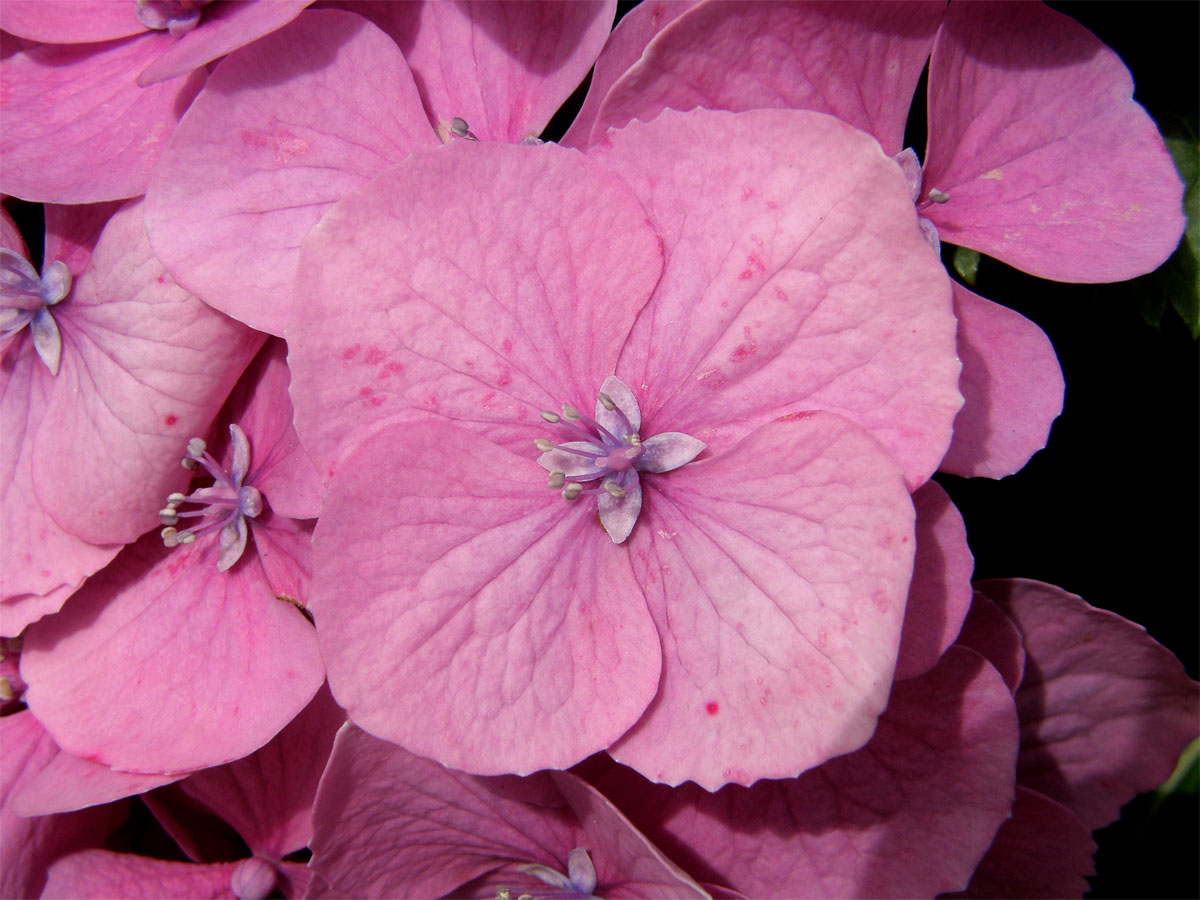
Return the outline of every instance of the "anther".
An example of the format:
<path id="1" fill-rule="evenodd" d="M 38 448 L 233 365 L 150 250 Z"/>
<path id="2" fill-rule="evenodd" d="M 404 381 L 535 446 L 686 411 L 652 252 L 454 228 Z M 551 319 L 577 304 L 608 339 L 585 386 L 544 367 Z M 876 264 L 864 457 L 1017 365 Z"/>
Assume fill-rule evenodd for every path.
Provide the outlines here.
<path id="1" fill-rule="evenodd" d="M 173 527 L 166 527 L 161 530 L 160 535 L 163 540 L 165 546 L 172 548 L 178 545 L 177 533 L 177 529 Z"/>
<path id="2" fill-rule="evenodd" d="M 556 490 L 563 488 L 565 481 L 565 473 L 561 470 L 555 470 L 550 473 L 548 480 L 549 487 Z"/>
<path id="3" fill-rule="evenodd" d="M 187 448 L 188 454 L 192 456 L 198 456 L 203 454 L 207 450 L 207 445 L 205 441 L 198 437 L 193 437 L 188 441 Z"/>
<path id="4" fill-rule="evenodd" d="M 190 457 L 185 457 L 181 459 L 181 466 L 186 469 L 193 470 L 197 469 L 197 462 Z"/>
<path id="5" fill-rule="evenodd" d="M 637 448 L 642 446 L 642 440 L 639 434 L 635 433 L 634 434 L 624 435 L 625 439 L 632 447 Z"/>
<path id="6" fill-rule="evenodd" d="M 549 439 L 539 438 L 534 441 L 536 448 L 543 452 L 549 452 L 554 449 L 554 445 Z"/>
<path id="7" fill-rule="evenodd" d="M 616 406 L 614 401 L 605 393 L 602 392 L 598 394 L 598 399 L 607 411 L 611 412 L 615 410 Z"/>
<path id="8" fill-rule="evenodd" d="M 570 501 L 576 500 L 582 492 L 583 488 L 581 484 L 572 482 L 566 485 L 562 490 L 562 496 L 565 500 Z"/>
<path id="9" fill-rule="evenodd" d="M 167 506 L 174 509 L 186 501 L 185 495 L 179 492 L 174 492 L 169 494 L 167 500 Z"/>
<path id="10" fill-rule="evenodd" d="M 177 524 L 178 520 L 175 508 L 167 507 L 158 512 L 163 525 L 170 526 Z"/>
<path id="11" fill-rule="evenodd" d="M 179 544 L 189 544 L 195 541 L 196 535 L 192 532 L 188 530 L 176 533 L 176 538 Z"/>
<path id="12" fill-rule="evenodd" d="M 561 420 L 560 416 L 552 412 L 546 411 L 542 411 L 540 415 L 548 424 L 558 424 Z"/>
<path id="13" fill-rule="evenodd" d="M 937 203 L 946 203 L 950 198 L 949 194 L 936 188 L 930 190 L 928 195 L 930 200 Z"/>
<path id="14" fill-rule="evenodd" d="M 625 490 L 611 480 L 605 480 L 602 484 L 603 489 L 611 496 L 617 499 L 625 498 L 626 494 Z"/>
<path id="15" fill-rule="evenodd" d="M 563 418 L 567 421 L 573 424 L 579 420 L 580 416 L 578 409 L 568 404 L 563 404 L 562 408 L 563 412 Z"/>

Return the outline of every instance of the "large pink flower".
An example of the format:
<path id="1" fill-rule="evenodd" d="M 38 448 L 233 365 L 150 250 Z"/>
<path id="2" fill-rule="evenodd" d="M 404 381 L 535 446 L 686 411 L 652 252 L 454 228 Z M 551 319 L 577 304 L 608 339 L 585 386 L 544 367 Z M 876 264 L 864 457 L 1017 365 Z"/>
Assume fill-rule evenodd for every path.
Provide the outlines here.
<path id="1" fill-rule="evenodd" d="M 330 489 L 317 531 L 313 610 L 334 693 L 361 727 L 448 764 L 482 773 L 564 767 L 605 746 L 656 780 L 713 784 L 793 774 L 865 742 L 888 695 L 911 572 L 914 516 L 905 486 L 922 483 L 941 457 L 959 401 L 947 283 L 919 233 L 903 177 L 870 138 L 829 117 L 789 111 L 673 114 L 614 135 L 593 161 L 561 148 L 463 142 L 413 156 L 334 208 L 305 240 L 290 344 L 298 427 Z"/>
<path id="2" fill-rule="evenodd" d="M 170 495 L 160 515 L 175 524 L 128 547 L 109 567 L 91 578 L 57 615 L 34 625 L 26 633 L 21 665 L 29 705 L 65 751 L 122 770 L 153 773 L 191 770 L 242 757 L 270 739 L 308 702 L 323 680 L 323 668 L 312 629 L 302 612 L 309 577 L 311 521 L 318 505 L 316 476 L 293 432 L 282 343 L 277 342 L 264 350 L 231 399 L 226 423 L 231 435 L 221 463 L 193 438 L 184 458 L 192 467 L 203 466 L 215 479 L 213 486 Z"/>
<path id="3" fill-rule="evenodd" d="M 673 109 L 789 107 L 829 112 L 875 135 L 909 170 L 918 207 L 932 232 L 1046 278 L 1089 282 L 1121 280 L 1151 271 L 1172 252 L 1182 231 L 1181 184 L 1154 124 L 1132 97 L 1132 78 L 1116 55 L 1077 23 L 1039 3 L 743 3 L 712 0 L 682 11 L 677 4 L 644 4 L 630 13 L 598 61 L 593 91 L 564 143 L 585 148 L 602 139 L 607 129 Z M 1034 324 L 956 284 L 965 404 L 955 425 L 956 438 L 942 469 L 958 474 L 997 477 L 1016 471 L 1043 444 L 1062 403 L 1062 378 L 1049 342 Z M 929 138 L 923 173 L 912 150 L 900 154 L 910 102 L 927 59 L 929 63 Z"/>

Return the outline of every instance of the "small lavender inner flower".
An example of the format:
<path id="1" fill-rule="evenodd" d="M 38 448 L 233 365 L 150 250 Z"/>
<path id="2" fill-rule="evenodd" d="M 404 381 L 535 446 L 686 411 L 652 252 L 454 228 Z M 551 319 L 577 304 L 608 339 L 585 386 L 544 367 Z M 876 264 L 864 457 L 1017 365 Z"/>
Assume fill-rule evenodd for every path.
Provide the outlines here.
<path id="1" fill-rule="evenodd" d="M 514 898 L 511 890 L 503 887 L 499 888 L 496 893 L 496 900 L 541 900 L 541 898 L 560 900 L 567 898 L 583 898 L 583 900 L 601 900 L 594 895 L 597 884 L 597 874 L 586 848 L 578 847 L 571 851 L 568 857 L 568 874 L 564 875 L 556 870 L 541 864 L 527 864 L 519 867 L 521 871 L 536 878 L 553 888 L 552 892 L 526 891 Z"/>
<path id="2" fill-rule="evenodd" d="M 188 442 L 186 455 L 180 463 L 187 469 L 202 467 L 215 479 L 212 486 L 198 489 L 187 495 L 176 492 L 168 496 L 166 506 L 158 512 L 163 525 L 161 536 L 167 548 L 191 543 L 202 536 L 220 529 L 220 550 L 217 569 L 223 572 L 232 567 L 243 554 L 248 536 L 247 519 L 257 518 L 264 509 L 264 497 L 254 486 L 243 484 L 250 464 L 250 448 L 248 438 L 238 425 L 232 423 L 229 427 L 233 459 L 229 473 L 207 452 L 206 442 L 196 436 Z M 195 526 L 181 530 L 176 527 L 183 518 L 196 518 L 201 521 Z M 185 504 L 194 504 L 202 508 L 182 511 L 178 508 Z"/>
<path id="3" fill-rule="evenodd" d="M 199 23 L 202 7 L 212 0 L 136 0 L 135 13 L 139 21 L 148 28 L 155 30 L 165 30 L 174 35 L 179 35 L 190 31 Z"/>
<path id="4" fill-rule="evenodd" d="M 30 263 L 17 253 L 6 248 L 0 248 L 0 341 L 6 341 L 29 325 L 36 352 L 53 375 L 57 375 L 61 356 L 61 335 L 49 308 L 66 298 L 72 284 L 72 275 L 67 265 L 60 260 L 47 267 L 44 275 L 40 276 Z"/>
<path id="5" fill-rule="evenodd" d="M 640 513 L 642 503 L 639 473 L 660 473 L 672 470 L 692 461 L 707 446 L 696 438 L 677 432 L 663 432 L 643 440 L 640 434 L 640 410 L 633 392 L 615 376 L 609 376 L 601 387 L 596 404 L 595 418 L 588 417 L 573 406 L 564 403 L 561 413 L 543 412 L 542 417 L 547 423 L 565 428 L 574 439 L 559 444 L 544 438 L 537 439 L 534 444 L 542 453 L 537 462 L 549 472 L 548 486 L 560 492 L 565 500 L 574 501 L 585 495 L 597 495 L 601 523 L 615 544 L 627 540 Z"/>

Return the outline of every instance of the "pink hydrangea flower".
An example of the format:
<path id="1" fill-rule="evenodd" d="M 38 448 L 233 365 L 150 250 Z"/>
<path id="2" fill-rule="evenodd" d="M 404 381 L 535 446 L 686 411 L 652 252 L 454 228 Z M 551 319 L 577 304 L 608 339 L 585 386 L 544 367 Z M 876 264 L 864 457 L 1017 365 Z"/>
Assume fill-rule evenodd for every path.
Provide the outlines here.
<path id="1" fill-rule="evenodd" d="M 519 897 L 707 898 L 704 889 L 652 845 L 600 794 L 570 772 L 539 773 L 527 778 L 473 776 L 447 769 L 348 725 L 339 733 L 315 803 L 312 870 L 316 873 L 311 897 Z"/>
<path id="2" fill-rule="evenodd" d="M 602 139 L 607 129 L 651 118 L 663 109 L 791 107 L 829 112 L 873 134 L 908 169 L 918 207 L 930 231 L 1048 279 L 1091 282 L 1121 280 L 1153 270 L 1173 251 L 1183 230 L 1180 181 L 1153 122 L 1132 98 L 1132 78 L 1117 56 L 1077 23 L 1039 3 L 905 3 L 899 4 L 729 3 L 713 1 L 687 7 L 647 2 L 631 12 L 600 58 L 592 94 L 564 143 L 585 148 Z M 1003 476 L 1017 470 L 1043 444 L 1062 403 L 1062 379 L 1050 343 L 1034 324 L 956 284 L 965 403 L 943 469 L 961 475 Z M 901 152 L 909 105 L 926 60 L 929 64 L 929 139 L 923 170 L 911 150 Z"/>
<path id="3" fill-rule="evenodd" d="M 612 20 L 613 2 L 521 3 L 356 3 L 351 8 L 371 18 L 341 10 L 309 10 L 291 25 L 222 61 L 175 133 L 148 193 L 150 235 L 157 252 L 174 274 L 212 305 L 255 327 L 281 336 L 287 324 L 299 242 L 330 205 L 413 152 L 449 139 L 453 118 L 464 117 L 478 139 L 519 142 L 537 135 L 586 74 L 601 47 Z"/>
<path id="4" fill-rule="evenodd" d="M 567 766 L 605 746 L 655 780 L 713 785 L 795 773 L 862 745 L 887 699 L 911 574 L 913 513 L 906 487 L 922 483 L 940 459 L 959 400 L 948 289 L 941 266 L 921 238 L 901 174 L 870 138 L 829 117 L 791 111 L 673 114 L 614 135 L 593 161 L 561 148 L 463 142 L 415 155 L 333 209 L 306 238 L 289 341 L 298 429 L 330 488 L 316 533 L 313 609 L 335 696 L 363 728 L 451 766 L 487 773 Z"/>
<path id="5" fill-rule="evenodd" d="M 216 484 L 164 498 L 163 519 L 179 522 L 128 547 L 109 567 L 91 578 L 58 614 L 27 629 L 20 671 L 29 686 L 25 701 L 67 752 L 122 770 L 151 773 L 188 771 L 243 757 L 270 739 L 308 702 L 322 682 L 324 672 L 312 627 L 301 611 L 309 590 L 311 521 L 318 505 L 316 476 L 292 429 L 284 346 L 277 341 L 265 349 L 232 396 L 223 424 L 232 437 L 219 462 L 193 438 L 183 460 L 193 469 L 201 460 Z M 184 529 L 186 510 L 199 505 L 198 525 Z M 98 691 L 107 702 L 95 703 Z"/>
<path id="6" fill-rule="evenodd" d="M 263 338 L 204 305 L 174 283 L 151 252 L 145 234 L 140 201 L 120 207 L 47 207 L 46 264 L 40 277 L 23 256 L 24 246 L 4 248 L 0 305 L 4 332 L 0 378 L 1 505 L 4 539 L 0 544 L 0 634 L 15 635 L 28 623 L 57 610 L 81 582 L 152 525 L 162 498 L 185 480 L 177 465 L 181 434 L 204 432 Z"/>

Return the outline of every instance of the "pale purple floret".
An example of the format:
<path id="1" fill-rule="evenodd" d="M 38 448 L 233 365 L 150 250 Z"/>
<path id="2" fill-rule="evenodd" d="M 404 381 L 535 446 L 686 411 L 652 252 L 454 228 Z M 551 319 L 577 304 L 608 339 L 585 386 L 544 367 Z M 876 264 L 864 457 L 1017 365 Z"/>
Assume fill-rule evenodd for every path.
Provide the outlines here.
<path id="1" fill-rule="evenodd" d="M 198 489 L 187 495 L 173 493 L 168 496 L 167 505 L 158 513 L 165 527 L 161 533 L 165 545 L 169 547 L 192 543 L 199 537 L 217 530 L 221 530 L 218 570 L 224 572 L 233 566 L 243 554 L 248 536 L 246 518 L 255 518 L 264 510 L 263 494 L 255 487 L 243 484 L 250 462 L 250 445 L 244 432 L 237 424 L 231 424 L 229 428 L 233 453 L 232 469 L 227 473 L 207 451 L 206 443 L 197 437 L 188 442 L 186 455 L 181 462 L 185 468 L 194 469 L 200 465 L 214 477 L 214 485 Z M 200 518 L 204 521 L 197 527 L 179 530 L 175 527 L 181 518 Z M 203 509 L 180 512 L 179 507 L 186 503 L 202 505 Z"/>
<path id="2" fill-rule="evenodd" d="M 135 12 L 139 21 L 148 28 L 154 30 L 165 30 L 174 35 L 181 35 L 190 31 L 199 23 L 202 7 L 212 0 L 136 0 Z"/>
<path id="3" fill-rule="evenodd" d="M 7 248 L 0 248 L 0 341 L 6 341 L 21 331 L 25 326 L 29 326 L 36 351 L 51 373 L 57 376 L 61 355 L 61 335 L 49 308 L 65 298 L 71 289 L 72 275 L 66 263 L 57 260 L 47 268 L 45 275 L 39 277 L 32 265 L 19 254 Z"/>
<path id="4" fill-rule="evenodd" d="M 639 433 L 641 421 L 639 405 L 632 391 L 615 376 L 608 376 L 597 397 L 595 420 L 582 414 L 574 407 L 564 403 L 562 414 L 543 412 L 542 416 L 548 423 L 560 425 L 583 439 L 557 444 L 538 438 L 535 445 L 544 452 L 537 462 L 550 472 L 549 487 L 561 491 L 564 499 L 571 501 L 584 494 L 598 494 L 599 515 L 604 528 L 615 544 L 627 540 L 640 513 L 642 503 L 639 472 L 662 473 L 678 468 L 691 461 L 705 449 L 706 443 L 681 432 L 664 432 L 643 440 Z M 597 481 L 597 486 L 582 487 Z"/>
<path id="5" fill-rule="evenodd" d="M 568 874 L 564 875 L 553 868 L 539 864 L 530 864 L 519 867 L 522 871 L 563 892 L 546 895 L 548 897 L 580 897 L 586 900 L 599 900 L 593 896 L 597 886 L 597 875 L 592 861 L 585 848 L 577 847 L 568 854 Z M 531 896 L 527 890 L 521 896 Z M 499 896 L 504 891 L 498 891 Z"/>

